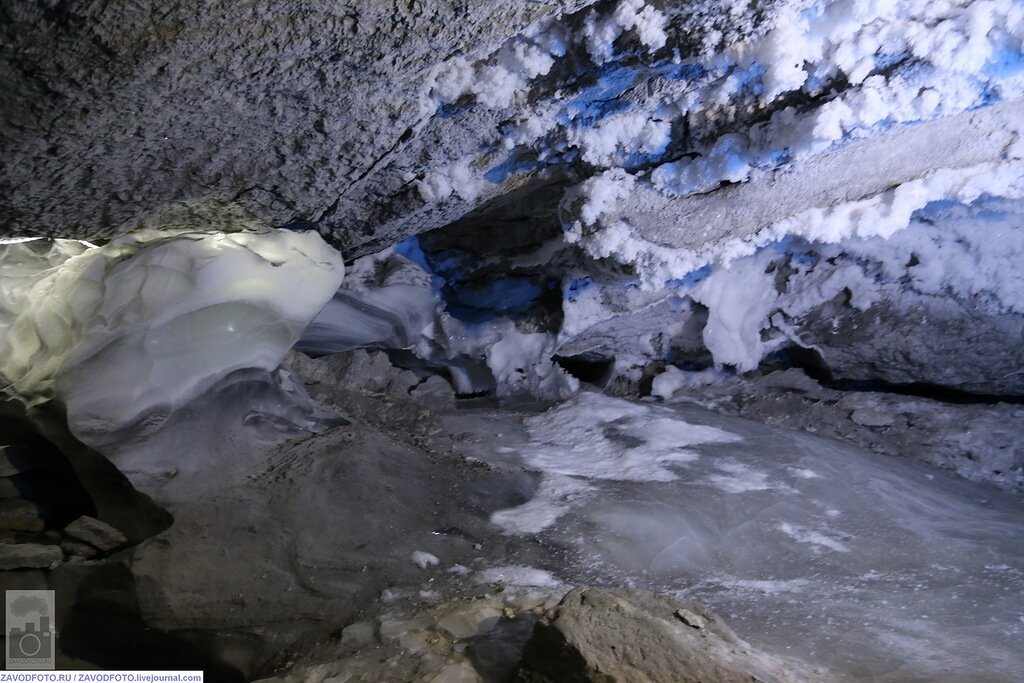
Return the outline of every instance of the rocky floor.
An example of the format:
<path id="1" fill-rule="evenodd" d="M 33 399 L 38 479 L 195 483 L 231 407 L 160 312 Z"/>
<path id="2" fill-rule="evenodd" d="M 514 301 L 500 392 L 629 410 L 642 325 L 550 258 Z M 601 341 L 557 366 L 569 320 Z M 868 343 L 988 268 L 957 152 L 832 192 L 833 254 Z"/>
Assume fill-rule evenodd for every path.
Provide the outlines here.
<path id="1" fill-rule="evenodd" d="M 772 425 L 836 439 L 894 457 L 915 459 L 954 472 L 967 479 L 992 485 L 1007 491 L 1024 492 L 1024 406 L 1012 398 L 980 400 L 960 395 L 944 400 L 927 396 L 876 390 L 839 390 L 830 388 L 810 378 L 799 368 L 771 372 L 751 378 L 732 378 L 707 384 L 696 383 L 675 394 L 675 400 L 702 406 L 721 414 L 739 416 Z"/>
<path id="2" fill-rule="evenodd" d="M 1019 496 L 945 472 L 917 458 L 895 457 L 898 442 L 877 436 L 881 454 L 853 447 L 894 426 L 874 424 L 859 394 L 836 395 L 789 374 L 766 377 L 754 385 L 681 390 L 671 402 L 626 400 L 588 392 L 554 408 L 533 404 L 499 406 L 489 399 L 457 400 L 446 386 L 391 367 L 384 355 L 359 351 L 313 360 L 294 354 L 290 365 L 316 401 L 315 434 L 293 425 L 252 420 L 252 401 L 207 397 L 156 434 L 106 453 L 137 489 L 173 515 L 171 526 L 127 529 L 125 542 L 88 558 L 76 553 L 78 526 L 115 535 L 125 519 L 86 476 L 87 498 L 108 501 L 60 525 L 41 522 L 54 556 L 48 566 L 0 572 L 6 587 L 52 587 L 58 591 L 62 665 L 111 667 L 143 662 L 204 667 L 213 680 L 351 681 L 374 680 L 503 681 L 586 680 L 609 667 L 599 656 L 615 628 L 634 634 L 650 654 L 623 657 L 616 680 L 637 680 L 637 666 L 651 666 L 650 680 L 681 680 L 664 674 L 686 662 L 706 680 L 986 680 L 1012 680 L 1020 666 L 1024 558 L 1019 547 L 1022 505 Z M 553 610 L 573 586 L 591 585 L 595 615 L 579 616 L 580 594 Z M 131 655 L 109 643 L 139 632 Z M 9 555 L 22 539 L 11 530 L 0 549 Z M 141 504 L 122 490 L 122 509 Z M 574 623 L 574 633 L 562 633 L 558 624 Z M 932 433 L 932 444 L 953 443 Z M 582 415 L 591 426 L 576 432 Z"/>
<path id="3" fill-rule="evenodd" d="M 465 434 L 465 451 L 476 452 L 498 431 L 505 446 L 491 460 L 507 467 L 522 466 L 544 472 L 537 494 L 530 502 L 492 518 L 510 534 L 536 535 L 561 553 L 556 573 L 582 583 L 641 586 L 698 600 L 719 610 L 744 636 L 775 651 L 790 653 L 828 669 L 837 680 L 974 680 L 982 671 L 986 680 L 1012 680 L 1021 663 L 1014 644 L 1022 632 L 1021 598 L 1024 593 L 1024 557 L 1019 546 L 1022 521 L 1021 498 L 909 459 L 871 453 L 843 442 L 720 415 L 692 405 L 622 402 L 602 397 L 556 408 L 556 416 L 525 416 L 525 425 L 511 429 L 505 413 L 458 415 L 450 424 Z M 574 430 L 579 422 L 593 425 L 584 437 Z M 710 427 L 732 437 L 698 431 Z M 649 467 L 651 453 L 659 460 L 657 468 Z M 672 446 L 661 447 L 668 432 Z"/>

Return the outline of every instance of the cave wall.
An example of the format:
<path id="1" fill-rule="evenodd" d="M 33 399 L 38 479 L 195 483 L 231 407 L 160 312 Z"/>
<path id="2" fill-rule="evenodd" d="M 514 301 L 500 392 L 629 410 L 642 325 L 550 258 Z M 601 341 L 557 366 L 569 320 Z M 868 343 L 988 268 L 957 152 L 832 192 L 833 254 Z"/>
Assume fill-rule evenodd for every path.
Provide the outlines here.
<path id="1" fill-rule="evenodd" d="M 432 3 L 415 0 L 364 0 L 344 3 L 261 0 L 241 3 L 141 2 L 102 1 L 79 3 L 19 0 L 0 7 L 0 84 L 5 94 L 0 112 L 0 215 L 0 234 L 101 238 L 131 229 L 137 217 L 168 202 L 211 197 L 240 203 L 272 224 L 303 222 L 365 226 L 381 202 L 374 178 L 395 155 L 422 155 L 416 144 L 417 134 L 434 112 L 423 110 L 423 89 L 434 68 L 450 56 L 493 47 L 545 15 L 581 7 L 586 1 L 485 0 Z"/>

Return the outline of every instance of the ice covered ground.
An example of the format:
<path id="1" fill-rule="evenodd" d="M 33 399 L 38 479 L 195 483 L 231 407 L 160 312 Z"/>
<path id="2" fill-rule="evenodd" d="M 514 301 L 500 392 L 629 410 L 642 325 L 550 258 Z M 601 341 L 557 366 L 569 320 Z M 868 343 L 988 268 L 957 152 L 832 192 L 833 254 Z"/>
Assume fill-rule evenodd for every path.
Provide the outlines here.
<path id="1" fill-rule="evenodd" d="M 143 617 L 167 631 L 207 629 L 251 640 L 250 666 L 294 643 L 331 643 L 331 631 L 395 605 L 423 606 L 477 593 L 494 584 L 638 586 L 677 594 L 710 605 L 753 644 L 827 668 L 837 680 L 1014 680 L 1023 660 L 1016 645 L 1024 631 L 1024 505 L 1018 497 L 918 462 L 686 404 L 612 397 L 586 390 L 548 408 L 499 403 L 493 398 L 456 402 L 453 393 L 390 364 L 386 353 L 357 350 L 313 360 L 293 353 L 286 360 L 296 371 L 290 378 L 237 374 L 172 418 L 160 430 L 105 450 L 134 483 L 174 513 L 175 525 L 137 550 L 132 561 Z M 306 410 L 286 391 L 295 383 L 323 406 L 302 395 Z M 331 412 L 348 423 L 322 421 Z"/>
<path id="2" fill-rule="evenodd" d="M 911 461 L 873 454 L 832 440 L 711 413 L 699 407 L 630 401 L 587 393 L 517 424 L 505 413 L 449 416 L 448 427 L 465 432 L 464 454 L 507 468 L 524 468 L 542 473 L 534 499 L 494 514 L 491 520 L 510 535 L 537 534 L 550 553 L 546 567 L 567 581 L 634 585 L 675 592 L 713 606 L 753 640 L 831 669 L 840 679 L 897 681 L 1016 680 L 1024 660 L 1018 645 L 1024 630 L 1024 511 L 1021 499 Z"/>

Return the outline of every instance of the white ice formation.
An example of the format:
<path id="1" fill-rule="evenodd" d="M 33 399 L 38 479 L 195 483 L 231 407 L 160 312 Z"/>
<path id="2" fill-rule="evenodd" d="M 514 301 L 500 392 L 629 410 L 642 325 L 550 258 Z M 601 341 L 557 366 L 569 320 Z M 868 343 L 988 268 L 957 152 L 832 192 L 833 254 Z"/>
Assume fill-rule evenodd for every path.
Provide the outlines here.
<path id="1" fill-rule="evenodd" d="M 143 430 L 158 427 L 169 414 L 235 371 L 245 369 L 275 370 L 308 323 L 338 289 L 345 270 L 339 254 L 314 233 L 268 230 L 260 232 L 218 233 L 186 232 L 138 232 L 98 247 L 67 240 L 45 240 L 3 245 L 0 249 L 0 352 L 0 371 L 6 391 L 33 405 L 56 397 L 65 405 L 72 430 L 82 437 L 134 425 Z"/>
<path id="2" fill-rule="evenodd" d="M 979 285 L 993 272 L 1011 273 L 1017 224 L 1007 221 L 1001 234 L 1012 248 L 980 253 L 990 225 L 975 220 L 971 233 L 927 231 L 930 243 L 946 245 L 917 254 L 908 242 L 922 238 L 918 216 L 945 202 L 968 207 L 993 199 L 1024 199 L 1024 12 L 1019 4 L 1005 0 L 772 3 L 756 15 L 744 4 L 718 9 L 625 0 L 542 21 L 497 48 L 451 60 L 434 74 L 424 107 L 427 112 L 498 111 L 487 151 L 463 150 L 468 156 L 430 168 L 417 185 L 425 201 L 486 199 L 504 172 L 546 182 L 545 171 L 570 169 L 559 211 L 563 231 L 560 244 L 508 262 L 517 269 L 559 253 L 551 272 L 563 281 L 563 318 L 552 353 L 578 352 L 583 335 L 627 333 L 613 321 L 668 302 L 709 315 L 702 337 L 717 366 L 750 371 L 768 354 L 800 336 L 786 323 L 845 291 L 861 312 L 896 292 L 871 283 L 878 267 L 886 278 L 910 277 L 915 294 L 983 297 L 985 310 L 994 310 L 991 299 L 964 285 L 972 273 L 953 274 L 936 249 L 957 257 L 956 265 L 978 268 Z M 781 280 L 764 271 L 780 262 L 762 253 L 797 237 L 820 254 L 819 263 Z M 630 353 L 636 358 L 658 358 L 659 350 L 645 331 Z M 920 261 L 899 275 L 882 250 Z M 630 366 L 621 341 L 614 354 L 618 365 Z M 854 252 L 865 244 L 875 244 L 858 265 Z M 848 262 L 835 269 L 825 263 L 841 254 Z M 593 274 L 624 273 L 616 283 Z M 978 262 L 959 257 L 965 243 Z M 990 295 L 1004 303 L 1013 297 L 1008 293 Z M 637 286 L 648 294 L 623 291 Z M 582 279 L 591 286 L 572 289 Z"/>
<path id="3" fill-rule="evenodd" d="M 531 469 L 542 473 L 542 479 L 532 499 L 523 505 L 495 513 L 491 520 L 508 533 L 538 533 L 554 525 L 562 515 L 588 498 L 595 491 L 590 481 L 606 480 L 624 482 L 670 482 L 679 478 L 679 472 L 701 458 L 695 447 L 741 441 L 740 437 L 720 428 L 685 422 L 670 410 L 659 406 L 639 404 L 590 392 L 582 392 L 575 397 L 525 421 L 531 440 L 524 447 L 508 449 L 520 452 L 523 464 Z"/>

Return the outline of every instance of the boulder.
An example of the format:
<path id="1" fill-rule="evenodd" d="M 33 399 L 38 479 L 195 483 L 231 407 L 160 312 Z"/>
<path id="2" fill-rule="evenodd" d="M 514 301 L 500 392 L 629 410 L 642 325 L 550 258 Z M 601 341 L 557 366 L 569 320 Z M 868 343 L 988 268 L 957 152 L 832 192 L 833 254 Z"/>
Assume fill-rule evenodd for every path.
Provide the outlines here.
<path id="1" fill-rule="evenodd" d="M 407 393 L 416 401 L 435 407 L 450 407 L 454 405 L 455 393 L 450 383 L 438 375 L 433 375 L 414 387 Z"/>
<path id="2" fill-rule="evenodd" d="M 0 570 L 8 570 L 30 568 L 49 568 L 61 562 L 64 556 L 59 546 L 50 544 L 24 543 L 20 544 L 0 544 Z"/>
<path id="3" fill-rule="evenodd" d="M 994 314 L 985 312 L 977 301 L 955 296 L 943 297 L 909 291 L 893 284 L 881 288 L 884 299 L 862 311 L 845 303 L 840 297 L 816 307 L 791 323 L 796 341 L 802 346 L 817 350 L 829 372 L 836 378 L 867 381 L 879 380 L 893 384 L 924 383 L 975 394 L 992 395 L 1018 395 L 1024 391 L 1024 376 L 1019 372 L 1024 363 L 1024 315 L 1013 312 Z"/>
<path id="4" fill-rule="evenodd" d="M 636 589 L 580 587 L 570 591 L 559 605 L 538 622 L 528 643 L 516 677 L 518 683 L 553 683 L 557 682 L 628 683 L 648 682 L 685 683 L 822 681 L 822 672 L 810 670 L 804 663 L 760 651 L 742 640 L 713 612 L 697 603 Z"/>
<path id="5" fill-rule="evenodd" d="M 34 503 L 18 498 L 12 499 L 0 499 L 0 529 L 15 531 L 41 531 L 44 527 L 44 522 L 39 509 Z"/>
<path id="6" fill-rule="evenodd" d="M 97 556 L 100 552 L 94 547 L 87 543 L 73 539 L 64 539 L 60 544 L 61 549 L 69 556 L 85 559 L 91 559 Z"/>
<path id="7" fill-rule="evenodd" d="M 126 543 L 128 539 L 120 530 L 102 521 L 86 515 L 82 515 L 64 528 L 65 533 L 80 541 L 87 543 L 103 551 L 110 551 Z"/>

